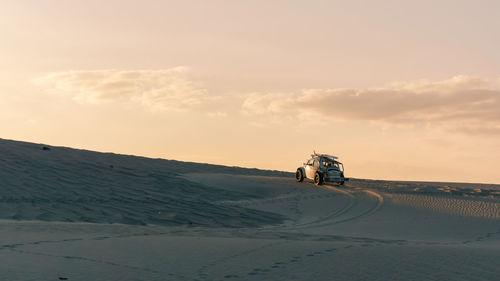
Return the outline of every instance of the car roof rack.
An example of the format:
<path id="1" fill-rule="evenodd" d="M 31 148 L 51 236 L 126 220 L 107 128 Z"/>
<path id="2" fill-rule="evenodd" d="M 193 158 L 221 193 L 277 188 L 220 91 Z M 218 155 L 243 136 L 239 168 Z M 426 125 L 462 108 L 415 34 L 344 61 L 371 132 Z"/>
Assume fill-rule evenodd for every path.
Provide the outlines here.
<path id="1" fill-rule="evenodd" d="M 335 160 L 339 158 L 336 156 L 334 156 L 326 154 L 320 154 L 315 152 L 317 151 L 313 151 L 313 154 L 311 154 L 311 157 L 315 157 L 316 156 L 328 158 L 334 161 L 337 161 Z"/>

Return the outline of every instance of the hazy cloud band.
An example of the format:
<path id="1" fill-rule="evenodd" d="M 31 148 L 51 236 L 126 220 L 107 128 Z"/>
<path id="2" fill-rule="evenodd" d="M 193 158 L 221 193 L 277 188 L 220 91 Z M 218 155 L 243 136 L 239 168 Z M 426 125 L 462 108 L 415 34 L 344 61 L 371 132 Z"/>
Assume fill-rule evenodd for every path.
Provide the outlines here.
<path id="1" fill-rule="evenodd" d="M 232 102 L 241 103 L 241 111 L 248 116 L 262 116 L 271 115 L 275 118 L 291 118 L 304 119 L 310 117 L 350 121 L 355 120 L 376 122 L 388 125 L 421 125 L 475 135 L 500 135 L 500 80 L 490 80 L 467 76 L 456 76 L 451 79 L 437 82 L 423 81 L 393 83 L 384 87 L 363 89 L 346 88 L 328 89 L 308 89 L 297 92 L 237 94 L 230 97 Z M 197 83 L 189 79 L 185 66 L 160 70 L 117 70 L 71 71 L 51 73 L 36 79 L 37 83 L 42 85 L 49 91 L 65 93 L 81 103 L 99 104 L 114 102 L 126 102 L 140 104 L 152 110 L 191 111 L 204 111 L 220 116 L 226 116 L 228 108 L 224 105 L 228 98 L 211 94 Z"/>
<path id="2" fill-rule="evenodd" d="M 458 76 L 448 80 L 436 82 L 404 82 L 394 83 L 386 87 L 367 89 L 310 89 L 295 93 L 254 93 L 248 96 L 243 103 L 243 110 L 248 114 L 272 114 L 286 116 L 317 116 L 341 120 L 362 120 L 380 122 L 388 124 L 421 124 L 440 127 L 450 130 L 473 134 L 500 134 L 500 89 L 495 81 L 491 81 L 474 77 Z"/>
<path id="3" fill-rule="evenodd" d="M 113 102 L 133 102 L 141 104 L 153 110 L 168 110 L 183 111 L 201 107 L 208 101 L 214 98 L 207 95 L 207 90 L 201 87 L 187 77 L 187 68 L 183 67 L 170 68 L 172 69 L 154 70 L 98 70 L 86 71 L 82 70 L 51 73 L 36 79 L 35 82 L 44 86 L 47 90 L 70 95 L 76 100 L 83 103 L 98 104 Z"/>

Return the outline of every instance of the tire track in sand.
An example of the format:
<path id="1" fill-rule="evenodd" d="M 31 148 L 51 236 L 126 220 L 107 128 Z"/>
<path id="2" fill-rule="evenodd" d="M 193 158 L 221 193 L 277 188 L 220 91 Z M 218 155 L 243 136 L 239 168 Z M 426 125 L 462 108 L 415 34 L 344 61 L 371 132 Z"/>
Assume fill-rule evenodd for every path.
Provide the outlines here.
<path id="1" fill-rule="evenodd" d="M 376 192 L 371 190 L 360 188 L 352 189 L 352 191 L 343 190 L 332 186 L 327 186 L 327 188 L 345 195 L 349 198 L 349 203 L 338 212 L 335 212 L 325 218 L 319 219 L 313 222 L 305 224 L 301 224 L 292 226 L 291 228 L 296 229 L 302 229 L 316 227 L 321 227 L 343 223 L 357 220 L 358 219 L 369 216 L 373 214 L 379 210 L 382 206 L 384 202 L 383 196 Z M 361 205 L 365 199 L 361 199 L 359 194 L 362 192 L 368 195 L 375 200 L 374 204 L 371 204 L 367 210 L 364 210 L 360 213 L 356 213 L 354 212 L 355 207 Z M 356 214 L 348 215 L 351 213 L 355 213 Z"/>
<path id="2" fill-rule="evenodd" d="M 333 188 L 327 188 L 333 190 L 338 193 L 340 193 L 347 198 L 347 202 L 342 208 L 335 210 L 326 216 L 310 222 L 300 224 L 296 224 L 292 226 L 295 229 L 301 229 L 313 226 L 315 226 L 319 223 L 323 223 L 323 222 L 332 220 L 347 213 L 353 207 L 356 202 L 355 196 L 348 192 L 335 188 L 331 187 Z"/>

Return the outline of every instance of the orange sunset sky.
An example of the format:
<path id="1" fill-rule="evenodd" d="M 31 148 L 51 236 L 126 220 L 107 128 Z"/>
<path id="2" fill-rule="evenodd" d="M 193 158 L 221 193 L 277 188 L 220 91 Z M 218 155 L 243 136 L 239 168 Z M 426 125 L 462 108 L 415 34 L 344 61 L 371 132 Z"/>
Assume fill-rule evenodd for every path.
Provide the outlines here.
<path id="1" fill-rule="evenodd" d="M 155 1 L 0 1 L 0 138 L 20 140 L 94 150 L 198 162 L 293 171 L 314 151 L 339 155 L 349 177 L 380 179 L 500 183 L 500 22 L 498 1 Z"/>

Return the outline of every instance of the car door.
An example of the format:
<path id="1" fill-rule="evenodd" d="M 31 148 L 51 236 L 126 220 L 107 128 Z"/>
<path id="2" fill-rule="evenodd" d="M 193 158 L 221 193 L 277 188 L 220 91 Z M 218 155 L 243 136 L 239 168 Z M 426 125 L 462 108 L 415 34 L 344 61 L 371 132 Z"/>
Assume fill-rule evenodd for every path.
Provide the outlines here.
<path id="1" fill-rule="evenodd" d="M 320 171 L 320 161 L 317 159 L 315 159 L 313 163 L 313 173 L 312 177 L 313 179 L 315 174 L 319 169 Z"/>
<path id="2" fill-rule="evenodd" d="M 312 179 L 314 178 L 315 171 L 313 165 L 313 159 L 310 159 L 307 163 L 305 167 L 305 171 L 306 175 L 307 178 Z"/>

